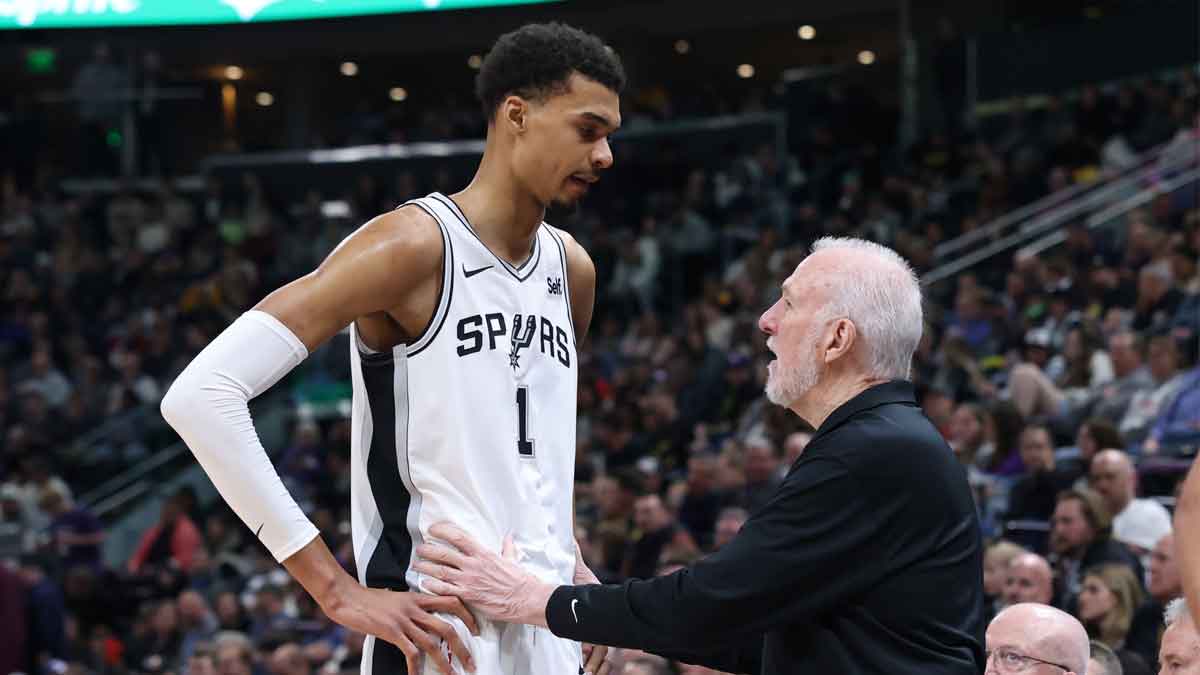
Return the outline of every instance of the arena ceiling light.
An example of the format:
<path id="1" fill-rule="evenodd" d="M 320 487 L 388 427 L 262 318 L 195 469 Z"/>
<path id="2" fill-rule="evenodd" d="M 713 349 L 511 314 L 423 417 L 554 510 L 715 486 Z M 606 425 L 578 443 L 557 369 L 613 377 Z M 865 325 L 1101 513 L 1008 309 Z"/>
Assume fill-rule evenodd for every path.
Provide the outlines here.
<path id="1" fill-rule="evenodd" d="M 224 74 L 225 78 L 234 81 L 241 80 L 245 74 L 241 67 L 234 65 L 229 65 L 224 70 Z"/>
<path id="2" fill-rule="evenodd" d="M 679 54 L 683 55 L 689 53 L 691 48 L 690 43 L 684 39 L 679 39 L 674 44 L 674 50 Z"/>
<path id="3" fill-rule="evenodd" d="M 870 65 L 874 63 L 876 59 L 876 56 L 874 52 L 870 50 L 863 50 L 858 53 L 857 58 L 858 62 L 863 65 Z"/>
<path id="4" fill-rule="evenodd" d="M 811 40 L 815 38 L 816 33 L 815 28 L 811 25 L 801 25 L 797 32 L 798 37 L 803 40 Z"/>
<path id="5" fill-rule="evenodd" d="M 478 54 L 473 54 L 468 57 L 467 63 L 469 67 L 474 70 L 478 70 L 482 64 L 482 56 Z"/>
<path id="6" fill-rule="evenodd" d="M 352 77 L 357 75 L 359 71 L 358 65 L 352 61 L 345 61 L 340 66 L 340 70 L 341 74 L 347 77 Z"/>
<path id="7" fill-rule="evenodd" d="M 407 99 L 408 93 L 406 89 L 402 87 L 397 86 L 391 88 L 389 91 L 389 99 L 395 102 L 401 102 Z"/>
<path id="8" fill-rule="evenodd" d="M 89 28 L 129 26 L 224 24 L 314 19 L 410 12 L 421 12 L 557 2 L 562 0 L 338 0 L 334 2 L 307 0 L 0 0 L 0 30 L 28 28 Z"/>
<path id="9" fill-rule="evenodd" d="M 740 78 L 745 79 L 752 78 L 755 74 L 755 69 L 753 65 L 747 63 L 743 63 L 737 67 L 737 73 Z"/>
<path id="10" fill-rule="evenodd" d="M 256 93 L 255 101 L 259 106 L 268 107 L 274 103 L 274 97 L 270 92 L 264 91 Z"/>

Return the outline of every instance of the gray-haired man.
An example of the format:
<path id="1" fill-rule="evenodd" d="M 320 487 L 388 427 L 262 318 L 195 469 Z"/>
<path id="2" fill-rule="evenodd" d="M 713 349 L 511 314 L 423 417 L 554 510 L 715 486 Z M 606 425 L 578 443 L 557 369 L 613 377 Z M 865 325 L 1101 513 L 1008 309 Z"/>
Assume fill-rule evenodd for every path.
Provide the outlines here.
<path id="1" fill-rule="evenodd" d="M 1162 638 L 1159 655 L 1160 675 L 1200 675 L 1200 635 L 1189 611 L 1186 600 L 1180 598 L 1171 602 L 1167 607 L 1164 617 L 1166 628 Z"/>

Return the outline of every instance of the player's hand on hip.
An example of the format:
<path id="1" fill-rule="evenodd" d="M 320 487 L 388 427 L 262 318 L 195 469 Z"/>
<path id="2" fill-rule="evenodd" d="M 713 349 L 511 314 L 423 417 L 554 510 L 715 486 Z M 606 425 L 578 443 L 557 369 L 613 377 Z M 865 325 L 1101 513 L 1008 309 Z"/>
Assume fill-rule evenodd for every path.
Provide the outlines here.
<path id="1" fill-rule="evenodd" d="M 445 675 L 454 675 L 450 660 L 441 649 L 443 642 L 454 656 L 470 673 L 475 669 L 471 655 L 452 625 L 435 616 L 435 612 L 454 615 L 461 619 L 472 634 L 478 635 L 479 631 L 473 615 L 458 598 L 433 596 L 420 593 L 391 591 L 364 587 L 356 583 L 348 583 L 323 610 L 336 623 L 393 644 L 403 652 L 409 673 L 419 673 L 420 657 L 422 653 Z"/>
<path id="2" fill-rule="evenodd" d="M 611 666 L 611 662 L 608 658 L 610 649 L 606 646 L 600 645 L 585 644 L 582 645 L 585 664 L 584 667 L 584 675 L 608 675 Z"/>
<path id="3" fill-rule="evenodd" d="M 485 548 L 459 528 L 448 523 L 438 523 L 431 527 L 429 534 L 450 546 L 424 544 L 417 548 L 419 560 L 413 563 L 413 569 L 427 576 L 423 583 L 423 589 L 442 596 L 455 596 L 492 619 L 505 622 L 546 626 L 545 607 L 554 588 L 521 568 L 516 561 L 516 550 L 511 538 L 506 538 L 502 556 Z"/>

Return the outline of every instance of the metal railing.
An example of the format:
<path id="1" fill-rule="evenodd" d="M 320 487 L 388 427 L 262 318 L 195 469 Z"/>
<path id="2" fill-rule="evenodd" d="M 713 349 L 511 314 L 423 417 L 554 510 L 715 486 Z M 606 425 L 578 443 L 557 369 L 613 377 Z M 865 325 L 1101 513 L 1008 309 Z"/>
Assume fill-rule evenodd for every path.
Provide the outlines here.
<path id="1" fill-rule="evenodd" d="M 1144 152 L 1133 165 L 1118 170 L 1100 181 L 1076 184 L 1055 192 L 1007 213 L 976 229 L 937 245 L 934 250 L 935 258 L 939 261 L 968 247 L 998 236 L 1008 228 L 1040 213 L 1044 213 L 1114 181 L 1122 179 L 1143 180 L 1155 170 L 1155 164 L 1167 146 L 1161 145 Z"/>
<path id="2" fill-rule="evenodd" d="M 1184 145 L 1159 146 L 1143 155 L 1135 167 L 1110 179 L 1090 184 L 1075 191 L 1065 190 L 1009 213 L 977 230 L 965 234 L 940 246 L 943 258 L 951 258 L 950 252 L 960 251 L 973 244 L 976 248 L 942 263 L 922 277 L 922 284 L 931 285 L 952 277 L 1000 254 L 1010 251 L 1062 228 L 1065 224 L 1110 208 L 1150 189 L 1163 189 L 1162 175 L 1187 174 L 1197 163 L 1200 142 L 1192 141 Z M 983 241 L 990 237 L 995 239 L 988 245 L 977 247 Z M 1011 234 L 1000 234 L 1010 229 Z"/>

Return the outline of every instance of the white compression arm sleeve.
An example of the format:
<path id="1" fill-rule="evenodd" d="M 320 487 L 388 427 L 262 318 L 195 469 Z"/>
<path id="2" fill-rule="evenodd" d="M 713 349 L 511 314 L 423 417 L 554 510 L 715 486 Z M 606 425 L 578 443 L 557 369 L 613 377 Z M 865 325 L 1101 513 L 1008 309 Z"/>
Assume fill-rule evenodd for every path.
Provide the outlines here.
<path id="1" fill-rule="evenodd" d="M 259 538 L 277 561 L 282 562 L 315 538 L 318 532 L 283 484 L 260 441 L 249 412 L 248 401 L 272 386 L 307 357 L 307 348 L 282 322 L 267 313 L 253 310 L 242 315 L 206 347 L 177 378 L 161 402 L 162 415 L 189 447 L 228 505 Z"/>

